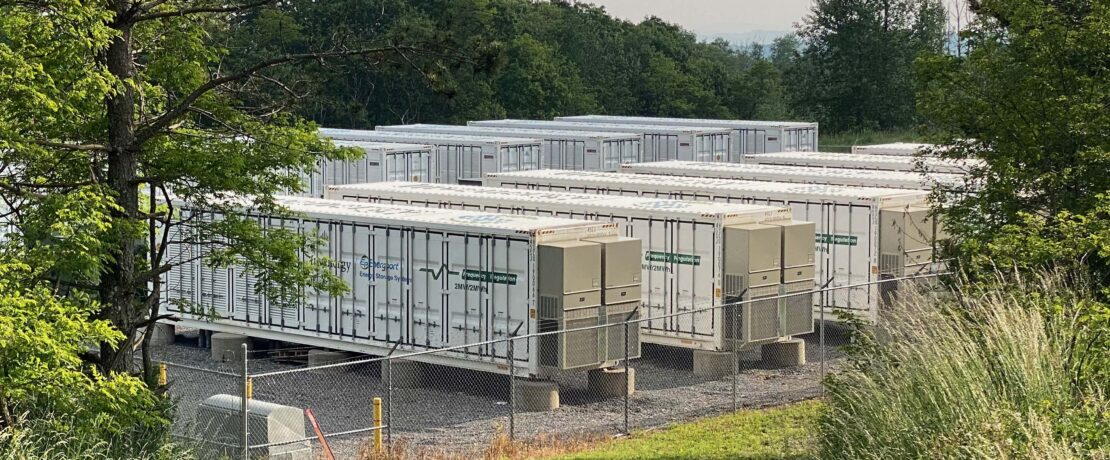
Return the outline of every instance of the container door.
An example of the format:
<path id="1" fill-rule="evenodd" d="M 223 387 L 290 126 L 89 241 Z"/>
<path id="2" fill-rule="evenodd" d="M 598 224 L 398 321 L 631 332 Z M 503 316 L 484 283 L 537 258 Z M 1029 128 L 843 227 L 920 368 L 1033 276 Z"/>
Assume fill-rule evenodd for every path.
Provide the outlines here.
<path id="1" fill-rule="evenodd" d="M 372 260 L 375 278 L 372 284 L 373 302 L 373 320 L 372 335 L 375 340 L 391 343 L 406 343 L 407 334 L 405 308 L 406 289 L 403 283 L 404 272 L 403 268 L 404 258 L 406 230 L 396 228 L 374 227 L 371 246 Z"/>

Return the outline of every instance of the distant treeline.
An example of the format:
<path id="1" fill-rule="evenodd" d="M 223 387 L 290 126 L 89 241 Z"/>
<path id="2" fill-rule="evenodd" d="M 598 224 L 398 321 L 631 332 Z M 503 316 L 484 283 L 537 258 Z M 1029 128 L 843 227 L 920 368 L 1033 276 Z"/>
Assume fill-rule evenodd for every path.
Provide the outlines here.
<path id="1" fill-rule="evenodd" d="M 364 57 L 299 68 L 297 75 L 274 75 L 294 84 L 280 86 L 257 81 L 274 107 L 294 99 L 296 113 L 326 126 L 357 127 L 413 122 L 463 123 L 468 120 L 495 118 L 549 118 L 557 115 L 590 113 L 721 118 L 818 120 L 826 131 L 906 128 L 914 123 L 912 59 L 923 50 L 939 52 L 944 42 L 943 8 L 934 0 L 863 1 L 822 0 L 797 34 L 777 39 L 767 51 L 760 45 L 733 46 L 724 41 L 699 42 L 693 33 L 653 17 L 636 24 L 610 17 L 600 7 L 579 3 L 508 0 L 335 0 L 324 2 L 296 2 L 250 14 L 231 36 L 214 37 L 245 62 L 309 49 L 338 40 L 348 49 L 382 46 L 405 47 L 407 59 L 369 66 Z"/>

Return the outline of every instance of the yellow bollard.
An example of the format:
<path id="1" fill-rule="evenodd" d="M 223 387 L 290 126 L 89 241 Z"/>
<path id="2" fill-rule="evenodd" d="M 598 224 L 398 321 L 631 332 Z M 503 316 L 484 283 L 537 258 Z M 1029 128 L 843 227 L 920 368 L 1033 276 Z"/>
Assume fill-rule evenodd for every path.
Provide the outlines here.
<path id="1" fill-rule="evenodd" d="M 247 399 L 253 399 L 253 379 L 252 377 L 248 377 L 247 381 L 246 394 Z"/>
<path id="2" fill-rule="evenodd" d="M 376 452 L 381 453 L 382 451 L 382 428 L 383 424 L 382 411 L 382 399 L 376 396 L 373 400 L 373 427 L 375 428 L 374 433 L 374 447 Z"/>
<path id="3" fill-rule="evenodd" d="M 162 387 L 166 386 L 168 382 L 167 371 L 167 367 L 165 363 L 160 363 L 159 365 L 158 386 Z"/>

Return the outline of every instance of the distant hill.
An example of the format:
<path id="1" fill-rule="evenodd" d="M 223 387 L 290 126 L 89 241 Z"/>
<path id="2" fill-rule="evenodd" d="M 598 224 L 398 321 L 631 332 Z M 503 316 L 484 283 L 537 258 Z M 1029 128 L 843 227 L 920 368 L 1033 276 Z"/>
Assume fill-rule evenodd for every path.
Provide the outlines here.
<path id="1" fill-rule="evenodd" d="M 719 38 L 726 40 L 735 46 L 741 46 L 753 43 L 771 44 L 777 38 L 794 33 L 792 30 L 754 30 L 756 31 L 736 32 L 710 33 L 699 33 L 697 38 L 707 41 L 712 41 Z"/>

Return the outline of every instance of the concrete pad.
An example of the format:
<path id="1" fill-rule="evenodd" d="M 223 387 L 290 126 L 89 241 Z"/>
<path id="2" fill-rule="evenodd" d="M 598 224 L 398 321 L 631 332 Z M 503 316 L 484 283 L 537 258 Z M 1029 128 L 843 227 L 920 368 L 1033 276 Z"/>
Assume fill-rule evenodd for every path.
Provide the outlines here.
<path id="1" fill-rule="evenodd" d="M 322 349 L 310 349 L 307 354 L 307 367 L 313 367 L 344 362 L 350 358 L 349 354 L 341 351 L 337 351 Z M 342 367 L 329 368 L 326 370 L 334 370 L 339 371 L 344 370 L 343 366 Z"/>
<path id="2" fill-rule="evenodd" d="M 604 397 L 622 397 L 626 394 L 630 396 L 634 394 L 635 390 L 635 369 L 629 367 L 626 381 L 625 370 L 623 366 L 603 369 L 597 369 L 588 371 L 588 390 L 593 394 Z"/>
<path id="3" fill-rule="evenodd" d="M 712 379 L 719 379 L 733 374 L 737 369 L 737 357 L 731 352 L 725 352 L 702 350 L 695 350 L 692 352 L 693 364 L 693 374 L 698 377 Z"/>
<path id="4" fill-rule="evenodd" d="M 555 382 L 542 380 L 521 379 L 516 381 L 515 389 L 516 401 L 516 410 L 520 412 L 540 412 L 551 411 L 558 408 L 560 403 L 558 386 Z"/>
<path id="5" fill-rule="evenodd" d="M 246 336 L 228 333 L 212 333 L 209 339 L 212 359 L 219 361 L 232 362 L 241 362 L 243 358 L 243 354 L 242 345 L 248 343 L 249 338 Z"/>
<path id="6" fill-rule="evenodd" d="M 381 380 L 383 383 L 387 382 L 389 369 L 392 369 L 392 386 L 395 388 L 418 388 L 424 385 L 426 364 L 422 363 L 403 359 L 392 359 L 391 363 L 381 362 Z"/>
<path id="7" fill-rule="evenodd" d="M 801 339 L 789 339 L 781 341 L 762 345 L 761 353 L 762 357 L 762 362 L 769 367 L 795 367 L 804 365 L 806 363 L 805 354 L 805 342 Z"/>
<path id="8" fill-rule="evenodd" d="M 175 342 L 176 336 L 175 326 L 171 324 L 164 324 L 158 323 L 148 329 L 147 333 L 152 334 L 151 342 L 150 343 L 155 346 L 171 345 Z"/>

